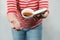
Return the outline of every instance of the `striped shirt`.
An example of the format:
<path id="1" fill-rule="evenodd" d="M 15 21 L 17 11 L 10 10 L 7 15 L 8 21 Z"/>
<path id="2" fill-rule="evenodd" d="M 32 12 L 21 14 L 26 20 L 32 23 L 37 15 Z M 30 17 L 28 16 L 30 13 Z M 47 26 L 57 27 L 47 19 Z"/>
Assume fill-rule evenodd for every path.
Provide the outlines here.
<path id="1" fill-rule="evenodd" d="M 29 28 L 33 28 L 37 26 L 41 23 L 42 19 L 36 20 L 32 19 L 34 18 L 28 19 L 26 19 L 22 17 L 21 13 L 19 13 L 25 8 L 30 8 L 34 10 L 37 10 L 43 8 L 47 8 L 48 10 L 48 0 L 7 0 L 7 14 L 10 13 L 14 13 L 16 16 L 16 17 L 20 17 L 16 19 L 20 19 L 19 20 L 21 27 Z M 17 3 L 20 3 L 18 4 L 19 6 L 19 7 L 18 9 Z M 19 9 L 21 10 L 18 10 Z M 18 15 L 19 16 L 17 16 L 17 15 Z M 20 12 L 19 12 L 19 11 L 20 11 Z"/>

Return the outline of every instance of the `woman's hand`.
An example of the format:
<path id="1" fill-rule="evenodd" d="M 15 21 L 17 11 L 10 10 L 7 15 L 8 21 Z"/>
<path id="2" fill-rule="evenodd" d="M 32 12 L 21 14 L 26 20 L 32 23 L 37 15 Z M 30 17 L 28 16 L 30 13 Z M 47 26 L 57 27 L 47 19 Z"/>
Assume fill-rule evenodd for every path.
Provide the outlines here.
<path id="1" fill-rule="evenodd" d="M 46 11 L 43 15 L 42 13 L 42 17 L 45 18 L 47 17 L 49 13 Z"/>
<path id="2" fill-rule="evenodd" d="M 49 13 L 47 11 L 44 13 L 38 14 L 33 16 L 33 17 L 35 21 L 41 19 L 46 18 L 47 17 Z"/>
<path id="3" fill-rule="evenodd" d="M 14 13 L 9 13 L 8 15 L 7 13 L 8 19 L 13 29 L 17 30 L 17 31 L 22 29 L 22 26 L 21 28 L 19 20 Z"/>

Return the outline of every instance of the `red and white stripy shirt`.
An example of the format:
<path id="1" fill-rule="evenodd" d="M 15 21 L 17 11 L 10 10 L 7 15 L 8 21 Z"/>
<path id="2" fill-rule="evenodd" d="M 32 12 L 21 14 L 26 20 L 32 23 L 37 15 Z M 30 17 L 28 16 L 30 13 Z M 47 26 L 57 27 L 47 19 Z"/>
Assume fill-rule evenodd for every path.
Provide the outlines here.
<path id="1" fill-rule="evenodd" d="M 21 10 L 23 10 L 24 8 L 30 8 L 34 10 L 37 10 L 42 8 L 47 8 L 48 9 L 48 0 L 7 0 L 7 14 L 12 13 L 16 15 L 16 17 L 19 17 L 17 19 L 19 19 L 19 22 L 20 22 L 21 27 L 25 27 L 25 28 L 33 28 L 39 25 L 41 23 L 42 19 L 37 20 L 35 22 L 33 18 L 30 19 L 26 19 L 21 16 L 21 13 L 20 14 Z M 18 5 L 19 5 L 19 7 L 17 6 L 17 2 L 19 3 Z M 17 9 L 18 7 L 20 10 Z M 20 12 L 19 12 L 20 11 Z"/>

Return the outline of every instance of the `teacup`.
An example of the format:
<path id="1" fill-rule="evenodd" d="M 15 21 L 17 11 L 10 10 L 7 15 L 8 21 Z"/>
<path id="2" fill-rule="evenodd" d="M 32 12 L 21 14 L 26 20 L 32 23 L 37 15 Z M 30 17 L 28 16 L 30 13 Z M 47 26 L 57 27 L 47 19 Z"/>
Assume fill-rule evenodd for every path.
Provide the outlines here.
<path id="1" fill-rule="evenodd" d="M 21 13 L 24 18 L 32 18 L 34 15 L 39 14 L 46 11 L 48 9 L 46 8 L 40 9 L 36 11 L 33 10 L 29 8 L 24 8 L 26 9 L 23 9 Z"/>

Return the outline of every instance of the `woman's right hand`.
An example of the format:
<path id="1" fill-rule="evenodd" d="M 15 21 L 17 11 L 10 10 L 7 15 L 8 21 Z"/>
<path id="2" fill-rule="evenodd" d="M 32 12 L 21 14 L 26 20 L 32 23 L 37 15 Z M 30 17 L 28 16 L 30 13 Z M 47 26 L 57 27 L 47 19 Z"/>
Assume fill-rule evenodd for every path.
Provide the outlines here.
<path id="1" fill-rule="evenodd" d="M 10 22 L 12 28 L 18 31 L 22 29 L 22 26 L 21 28 L 19 20 L 16 16 L 16 14 L 12 13 L 8 13 L 10 14 L 7 14 L 9 22 Z"/>

